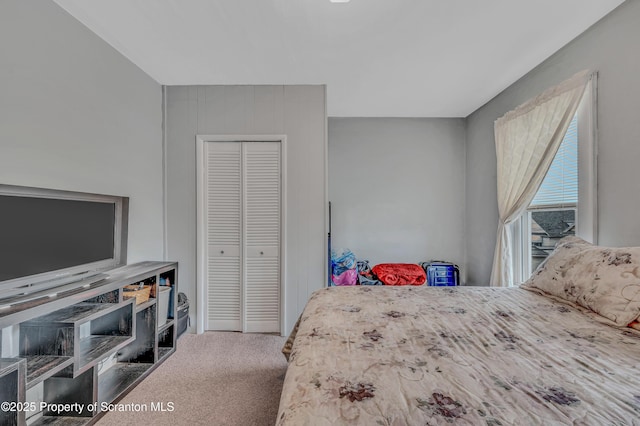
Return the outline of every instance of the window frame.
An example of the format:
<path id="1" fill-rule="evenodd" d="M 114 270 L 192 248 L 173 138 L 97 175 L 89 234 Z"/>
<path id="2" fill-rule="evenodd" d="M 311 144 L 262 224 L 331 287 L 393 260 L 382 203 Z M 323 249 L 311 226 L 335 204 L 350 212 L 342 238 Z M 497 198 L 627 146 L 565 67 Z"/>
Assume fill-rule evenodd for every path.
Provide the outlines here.
<path id="1" fill-rule="evenodd" d="M 575 234 L 587 241 L 597 245 L 598 239 L 597 219 L 598 215 L 597 190 L 597 160 L 598 148 L 597 137 L 598 133 L 597 122 L 597 73 L 592 73 L 576 113 L 578 117 L 578 201 L 575 207 L 569 205 L 561 206 L 546 206 L 538 208 L 527 207 L 521 215 L 513 222 L 514 266 L 516 285 L 525 281 L 531 276 L 531 211 L 544 211 L 575 208 L 576 212 Z"/>

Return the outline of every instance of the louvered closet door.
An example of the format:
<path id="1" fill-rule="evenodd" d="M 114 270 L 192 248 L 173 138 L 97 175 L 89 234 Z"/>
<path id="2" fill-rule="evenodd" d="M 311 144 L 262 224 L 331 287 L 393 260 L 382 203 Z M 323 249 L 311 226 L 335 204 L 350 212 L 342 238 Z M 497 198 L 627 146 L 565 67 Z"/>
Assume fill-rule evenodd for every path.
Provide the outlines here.
<path id="1" fill-rule="evenodd" d="M 280 251 L 281 219 L 281 187 L 280 142 L 243 142 L 244 192 L 244 272 L 245 295 L 244 314 L 245 321 L 244 332 L 280 332 Z"/>
<path id="2" fill-rule="evenodd" d="M 206 177 L 205 186 L 207 233 L 207 303 L 208 309 L 206 330 L 230 330 L 239 331 L 243 329 L 242 254 L 242 144 L 235 142 L 210 142 L 205 144 Z"/>

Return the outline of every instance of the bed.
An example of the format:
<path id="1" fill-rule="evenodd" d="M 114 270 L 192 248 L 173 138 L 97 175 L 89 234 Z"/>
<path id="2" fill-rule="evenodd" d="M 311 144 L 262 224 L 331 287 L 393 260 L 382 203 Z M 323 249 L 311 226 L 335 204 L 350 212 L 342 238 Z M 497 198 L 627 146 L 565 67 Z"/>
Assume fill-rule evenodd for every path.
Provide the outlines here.
<path id="1" fill-rule="evenodd" d="M 277 425 L 437 425 L 441 424 L 498 425 L 563 424 L 592 425 L 615 424 L 640 426 L 640 331 L 626 326 L 640 315 L 640 249 L 629 254 L 571 240 L 560 245 L 531 280 L 520 288 L 460 287 L 331 287 L 315 292 L 308 302 L 284 350 L 289 360 L 277 421 Z M 556 292 L 543 290 L 547 282 L 556 286 Z M 610 285 L 611 276 L 618 277 L 614 285 Z M 593 248 L 592 259 L 584 254 Z"/>

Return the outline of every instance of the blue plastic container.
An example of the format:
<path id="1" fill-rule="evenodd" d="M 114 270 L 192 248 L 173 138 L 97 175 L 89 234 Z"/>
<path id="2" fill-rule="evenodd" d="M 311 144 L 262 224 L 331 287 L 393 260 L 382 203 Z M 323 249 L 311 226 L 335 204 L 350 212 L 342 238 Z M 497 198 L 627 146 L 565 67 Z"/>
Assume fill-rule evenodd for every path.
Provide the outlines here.
<path id="1" fill-rule="evenodd" d="M 426 266 L 427 280 L 428 286 L 455 286 L 459 285 L 459 269 L 457 265 L 451 263 L 439 262 L 431 262 Z"/>

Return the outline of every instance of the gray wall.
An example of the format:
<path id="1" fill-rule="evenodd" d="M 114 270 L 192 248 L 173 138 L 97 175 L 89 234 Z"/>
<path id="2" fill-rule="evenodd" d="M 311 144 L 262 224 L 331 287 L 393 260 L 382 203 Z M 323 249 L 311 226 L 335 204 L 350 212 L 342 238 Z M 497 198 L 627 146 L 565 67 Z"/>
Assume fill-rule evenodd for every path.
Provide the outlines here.
<path id="1" fill-rule="evenodd" d="M 624 246 L 640 246 L 640 221 L 637 216 L 640 209 L 640 168 L 637 163 L 640 158 L 640 53 L 640 1 L 628 0 L 602 20 L 467 118 L 466 211 L 467 271 L 469 284 L 487 285 L 489 281 L 498 219 L 496 200 L 496 158 L 493 134 L 493 122 L 506 112 L 579 71 L 588 68 L 598 72 L 598 105 L 597 110 L 599 127 L 598 188 L 598 242 L 603 245 Z"/>
<path id="2" fill-rule="evenodd" d="M 180 261 L 180 278 L 181 288 L 191 300 L 196 300 L 196 154 L 195 135 L 287 134 L 287 186 L 286 223 L 285 332 L 289 333 L 312 292 L 325 284 L 326 234 L 326 129 L 325 86 L 173 86 L 166 89 L 167 228 L 168 258 Z"/>
<path id="3" fill-rule="evenodd" d="M 163 258 L 162 117 L 162 87 L 81 24 L 52 2 L 40 0 L 2 0 L 0 8 L 0 183 L 130 196 L 129 248 L 128 261 Z"/>
<path id="4" fill-rule="evenodd" d="M 332 206 L 332 248 L 350 248 L 359 259 L 368 259 L 371 265 L 386 262 L 414 263 L 432 259 L 444 259 L 462 264 L 464 260 L 464 206 L 465 126 L 463 118 L 329 118 L 329 193 Z"/>

